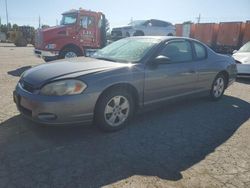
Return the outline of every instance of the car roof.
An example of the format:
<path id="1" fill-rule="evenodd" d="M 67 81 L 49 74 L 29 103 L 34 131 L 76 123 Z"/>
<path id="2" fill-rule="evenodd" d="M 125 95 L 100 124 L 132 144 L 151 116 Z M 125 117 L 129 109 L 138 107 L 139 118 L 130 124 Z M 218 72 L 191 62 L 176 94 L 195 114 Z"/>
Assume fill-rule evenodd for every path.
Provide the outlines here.
<path id="1" fill-rule="evenodd" d="M 129 37 L 131 38 L 135 38 L 150 39 L 157 39 L 162 41 L 175 40 L 187 40 L 196 42 L 203 43 L 195 39 L 186 37 L 170 36 L 135 36 L 133 37 Z"/>

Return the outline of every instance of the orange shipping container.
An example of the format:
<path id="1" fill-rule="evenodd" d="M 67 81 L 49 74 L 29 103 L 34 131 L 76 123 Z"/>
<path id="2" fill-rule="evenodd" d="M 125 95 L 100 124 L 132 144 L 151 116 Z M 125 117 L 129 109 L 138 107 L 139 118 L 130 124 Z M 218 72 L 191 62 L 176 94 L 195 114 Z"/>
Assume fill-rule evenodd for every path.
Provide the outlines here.
<path id="1" fill-rule="evenodd" d="M 177 36 L 181 37 L 182 35 L 182 24 L 175 24 L 176 32 L 176 36 Z"/>
<path id="2" fill-rule="evenodd" d="M 244 32 L 243 36 L 242 45 L 243 45 L 249 41 L 250 41 L 250 21 L 247 21 L 245 24 Z"/>
<path id="3" fill-rule="evenodd" d="M 218 29 L 219 25 L 214 23 L 203 23 L 199 24 L 195 24 L 194 26 L 193 37 L 194 38 L 201 41 L 211 47 L 215 44 L 217 36 Z"/>
<path id="4" fill-rule="evenodd" d="M 219 24 L 219 27 L 217 39 L 217 43 L 215 43 L 219 46 L 227 46 L 236 47 L 240 45 L 241 45 L 241 39 L 242 31 L 244 24 L 241 22 L 223 22 Z"/>

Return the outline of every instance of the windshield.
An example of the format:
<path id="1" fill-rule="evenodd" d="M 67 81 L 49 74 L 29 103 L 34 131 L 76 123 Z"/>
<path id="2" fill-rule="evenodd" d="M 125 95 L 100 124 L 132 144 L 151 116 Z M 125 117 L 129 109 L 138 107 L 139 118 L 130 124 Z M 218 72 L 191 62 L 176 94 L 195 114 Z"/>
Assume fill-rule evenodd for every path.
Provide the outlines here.
<path id="1" fill-rule="evenodd" d="M 160 42 L 159 39 L 145 38 L 126 38 L 113 43 L 102 49 L 96 52 L 92 57 L 94 58 L 120 62 L 130 62 L 132 63 L 140 61 L 146 54 L 153 47 Z"/>
<path id="2" fill-rule="evenodd" d="M 128 24 L 128 25 L 133 26 L 138 26 L 142 25 L 147 21 L 143 20 L 136 20 L 138 21 L 133 21 Z"/>
<path id="3" fill-rule="evenodd" d="M 61 25 L 68 25 L 75 24 L 77 20 L 77 14 L 75 13 L 71 14 L 64 14 L 61 21 Z"/>
<path id="4" fill-rule="evenodd" d="M 250 52 L 250 42 L 247 43 L 240 48 L 238 52 Z"/>

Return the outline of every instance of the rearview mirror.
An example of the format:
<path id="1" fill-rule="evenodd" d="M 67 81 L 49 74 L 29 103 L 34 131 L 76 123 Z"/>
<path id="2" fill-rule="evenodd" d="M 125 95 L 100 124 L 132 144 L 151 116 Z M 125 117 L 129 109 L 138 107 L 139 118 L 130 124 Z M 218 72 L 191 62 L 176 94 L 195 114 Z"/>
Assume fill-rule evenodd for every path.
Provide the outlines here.
<path id="1" fill-rule="evenodd" d="M 157 56 L 154 60 L 154 64 L 165 64 L 170 63 L 171 59 L 168 57 L 161 55 Z"/>

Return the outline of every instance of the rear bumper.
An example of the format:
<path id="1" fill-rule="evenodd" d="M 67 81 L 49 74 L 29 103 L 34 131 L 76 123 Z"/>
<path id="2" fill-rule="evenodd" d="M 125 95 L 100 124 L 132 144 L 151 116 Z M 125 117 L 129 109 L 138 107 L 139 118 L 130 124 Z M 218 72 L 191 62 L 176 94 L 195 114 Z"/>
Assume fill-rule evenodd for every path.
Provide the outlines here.
<path id="1" fill-rule="evenodd" d="M 54 60 L 58 59 L 59 53 L 59 51 L 48 51 L 37 49 L 35 49 L 34 52 L 35 56 L 40 57 L 38 58 L 42 58 L 46 60 Z"/>
<path id="2" fill-rule="evenodd" d="M 237 77 L 250 77 L 250 64 L 237 64 L 238 73 Z"/>

